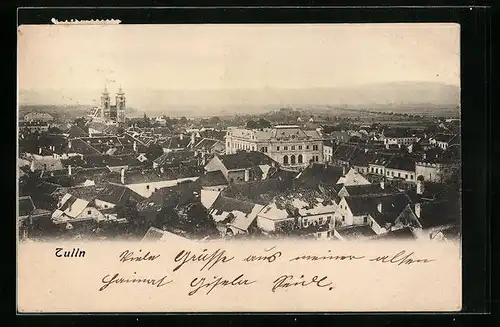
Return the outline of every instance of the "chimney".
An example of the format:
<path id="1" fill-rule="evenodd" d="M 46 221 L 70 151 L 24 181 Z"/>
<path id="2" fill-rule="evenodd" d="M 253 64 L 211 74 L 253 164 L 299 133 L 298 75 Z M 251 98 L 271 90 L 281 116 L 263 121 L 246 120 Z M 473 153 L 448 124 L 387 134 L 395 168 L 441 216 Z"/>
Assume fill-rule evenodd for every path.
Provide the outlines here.
<path id="1" fill-rule="evenodd" d="M 368 148 L 365 148 L 364 151 L 366 154 L 368 152 Z"/>
<path id="2" fill-rule="evenodd" d="M 35 170 L 35 163 L 33 159 L 31 162 L 30 169 L 33 173 Z"/>
<path id="3" fill-rule="evenodd" d="M 40 146 L 38 149 L 38 153 L 41 154 L 42 153 L 42 149 Z"/>
<path id="4" fill-rule="evenodd" d="M 193 132 L 191 135 L 191 140 L 192 146 L 194 146 L 195 140 L 195 135 Z"/>
<path id="5" fill-rule="evenodd" d="M 415 207 L 414 209 L 416 217 L 419 218 L 421 217 L 421 207 L 420 203 L 415 203 Z"/>
<path id="6" fill-rule="evenodd" d="M 382 202 L 379 202 L 377 205 L 377 209 L 379 213 L 382 213 L 383 208 L 382 207 Z"/>
<path id="7" fill-rule="evenodd" d="M 137 150 L 137 143 L 138 142 L 134 141 L 133 146 L 133 151 L 136 152 Z"/>
<path id="8" fill-rule="evenodd" d="M 72 143 L 70 139 L 68 142 L 68 148 L 71 149 L 72 147 Z"/>
<path id="9" fill-rule="evenodd" d="M 71 165 L 68 165 L 68 176 L 71 176 L 72 174 L 72 169 Z"/>
<path id="10" fill-rule="evenodd" d="M 346 174 L 346 166 L 342 166 L 342 176 L 345 176 Z"/>
<path id="11" fill-rule="evenodd" d="M 381 189 L 385 189 L 385 181 L 383 178 L 380 182 L 380 185 Z"/>
<path id="12" fill-rule="evenodd" d="M 164 168 L 162 167 L 160 167 L 160 173 L 164 174 L 162 173 L 164 173 Z"/>
<path id="13" fill-rule="evenodd" d="M 124 184 L 125 184 L 125 170 L 123 167 L 121 170 L 121 183 Z"/>
<path id="14" fill-rule="evenodd" d="M 249 181 L 250 177 L 250 171 L 249 169 L 245 169 L 245 176 L 244 178 L 245 182 Z"/>
<path id="15" fill-rule="evenodd" d="M 417 178 L 417 187 L 416 192 L 418 195 L 422 195 L 424 191 L 424 187 L 423 182 L 421 179 Z"/>
<path id="16" fill-rule="evenodd" d="M 181 141 L 182 139 L 183 141 L 183 134 L 181 133 L 179 137 Z"/>

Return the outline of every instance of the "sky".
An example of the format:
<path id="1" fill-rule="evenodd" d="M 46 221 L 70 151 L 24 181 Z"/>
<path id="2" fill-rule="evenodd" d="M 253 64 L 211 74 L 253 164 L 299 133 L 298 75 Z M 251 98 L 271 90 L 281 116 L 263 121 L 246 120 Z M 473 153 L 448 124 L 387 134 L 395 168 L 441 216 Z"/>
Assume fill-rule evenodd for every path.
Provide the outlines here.
<path id="1" fill-rule="evenodd" d="M 18 82 L 20 90 L 42 93 L 74 94 L 73 100 L 88 103 L 88 97 L 107 86 L 113 92 L 121 85 L 129 97 L 143 98 L 150 90 L 180 90 L 184 92 L 200 90 L 291 89 L 354 87 L 370 84 L 394 82 L 430 82 L 459 86 L 460 79 L 459 25 L 453 24 L 320 24 L 268 25 L 106 25 L 99 26 L 83 25 L 23 25 L 18 28 Z"/>

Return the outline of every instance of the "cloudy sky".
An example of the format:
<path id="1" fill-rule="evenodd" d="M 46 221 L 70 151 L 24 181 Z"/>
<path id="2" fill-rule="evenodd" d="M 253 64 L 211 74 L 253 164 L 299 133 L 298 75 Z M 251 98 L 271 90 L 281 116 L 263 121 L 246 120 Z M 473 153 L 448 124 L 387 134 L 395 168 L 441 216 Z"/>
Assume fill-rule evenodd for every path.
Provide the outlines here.
<path id="1" fill-rule="evenodd" d="M 454 24 L 353 24 L 319 25 L 304 24 L 300 25 L 162 25 L 66 26 L 62 25 L 20 26 L 18 33 L 18 83 L 21 90 L 43 93 L 57 92 L 75 95 L 77 101 L 89 102 L 86 97 L 107 85 L 112 92 L 121 84 L 129 96 L 143 97 L 148 90 L 188 90 L 265 89 L 273 88 L 294 89 L 333 87 L 356 87 L 361 85 L 392 82 L 432 82 L 458 86 L 460 82 L 459 47 L 459 26 Z"/>

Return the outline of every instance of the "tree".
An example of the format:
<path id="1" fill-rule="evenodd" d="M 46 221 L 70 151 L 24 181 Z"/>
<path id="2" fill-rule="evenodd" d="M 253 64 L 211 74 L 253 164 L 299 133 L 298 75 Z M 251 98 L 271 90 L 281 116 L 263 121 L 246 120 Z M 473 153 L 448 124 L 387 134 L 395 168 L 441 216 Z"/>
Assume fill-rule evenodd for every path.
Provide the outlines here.
<path id="1" fill-rule="evenodd" d="M 250 129 L 254 129 L 258 128 L 258 124 L 253 120 L 248 120 L 246 124 L 246 128 Z"/>

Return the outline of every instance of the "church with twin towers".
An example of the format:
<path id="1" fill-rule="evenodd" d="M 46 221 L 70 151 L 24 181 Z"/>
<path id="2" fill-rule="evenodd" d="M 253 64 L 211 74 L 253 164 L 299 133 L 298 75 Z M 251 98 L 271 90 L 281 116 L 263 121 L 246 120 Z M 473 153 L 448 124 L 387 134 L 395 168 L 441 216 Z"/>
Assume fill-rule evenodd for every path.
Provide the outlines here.
<path id="1" fill-rule="evenodd" d="M 95 112 L 93 116 L 94 120 L 101 120 L 109 122 L 114 122 L 121 123 L 125 122 L 126 98 L 121 86 L 116 94 L 115 99 L 115 104 L 111 104 L 111 98 L 106 86 L 105 87 L 103 92 L 101 95 L 101 100 L 100 107 Z"/>

